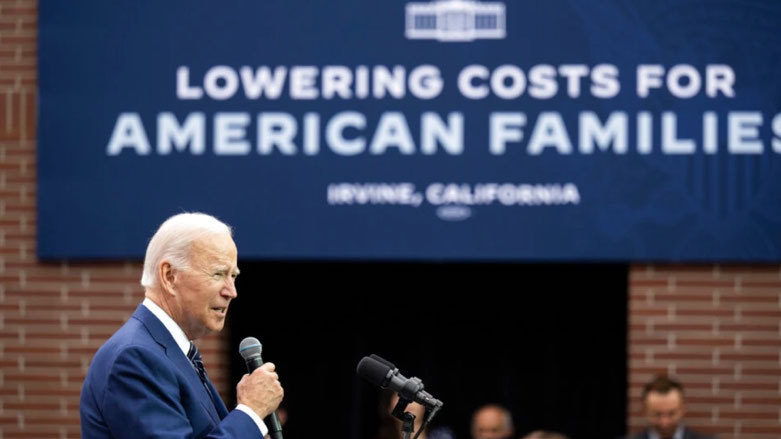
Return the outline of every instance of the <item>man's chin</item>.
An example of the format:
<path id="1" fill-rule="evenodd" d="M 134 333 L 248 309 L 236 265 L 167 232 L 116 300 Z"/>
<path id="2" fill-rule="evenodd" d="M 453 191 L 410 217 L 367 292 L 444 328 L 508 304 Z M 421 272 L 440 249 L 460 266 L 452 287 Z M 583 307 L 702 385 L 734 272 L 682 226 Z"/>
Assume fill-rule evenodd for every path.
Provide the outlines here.
<path id="1" fill-rule="evenodd" d="M 661 438 L 671 438 L 674 436 L 675 430 L 676 429 L 668 430 L 656 429 L 657 432 Z"/>
<path id="2" fill-rule="evenodd" d="M 212 333 L 219 332 L 224 328 L 225 320 L 224 315 L 223 317 L 215 319 L 212 323 L 207 329 L 208 329 L 208 333 Z"/>

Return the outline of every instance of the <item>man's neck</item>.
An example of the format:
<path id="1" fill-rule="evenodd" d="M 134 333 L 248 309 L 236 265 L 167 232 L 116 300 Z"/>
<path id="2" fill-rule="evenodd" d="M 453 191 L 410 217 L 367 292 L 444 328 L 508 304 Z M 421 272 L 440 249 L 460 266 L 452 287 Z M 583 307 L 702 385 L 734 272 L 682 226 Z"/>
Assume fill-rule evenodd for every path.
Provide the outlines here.
<path id="1" fill-rule="evenodd" d="M 186 334 L 165 309 L 158 304 L 152 297 L 147 296 L 142 304 L 154 314 L 161 322 L 172 336 L 177 345 L 186 356 L 189 350 L 190 342 Z"/>

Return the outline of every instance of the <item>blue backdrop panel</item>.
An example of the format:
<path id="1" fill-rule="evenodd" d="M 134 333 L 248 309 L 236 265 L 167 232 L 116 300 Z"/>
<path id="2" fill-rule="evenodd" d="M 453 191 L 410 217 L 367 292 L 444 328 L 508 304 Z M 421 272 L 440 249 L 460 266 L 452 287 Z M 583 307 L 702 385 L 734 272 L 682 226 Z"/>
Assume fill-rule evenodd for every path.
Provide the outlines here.
<path id="1" fill-rule="evenodd" d="M 142 256 L 147 240 L 164 217 L 183 211 L 206 211 L 235 226 L 240 254 L 249 258 L 705 261 L 781 261 L 781 81 L 781 4 L 774 1 L 483 1 L 452 0 L 408 2 L 267 0 L 220 4 L 203 1 L 87 1 L 68 3 L 45 0 L 40 3 L 40 73 L 38 253 L 41 258 L 134 258 Z"/>

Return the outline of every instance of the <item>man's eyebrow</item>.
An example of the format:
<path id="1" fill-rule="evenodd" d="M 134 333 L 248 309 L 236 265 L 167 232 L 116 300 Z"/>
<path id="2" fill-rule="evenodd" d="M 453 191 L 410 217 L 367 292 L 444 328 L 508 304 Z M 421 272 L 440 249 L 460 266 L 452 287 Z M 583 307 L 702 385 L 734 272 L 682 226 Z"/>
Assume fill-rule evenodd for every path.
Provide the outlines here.
<path id="1" fill-rule="evenodd" d="M 230 267 L 230 265 L 224 264 L 216 264 L 211 267 L 211 271 L 223 273 L 231 272 L 232 271 Z"/>
<path id="2" fill-rule="evenodd" d="M 238 266 L 231 268 L 233 264 L 227 263 L 221 263 L 215 261 L 215 263 L 208 269 L 213 272 L 226 273 L 234 274 L 238 275 L 240 272 Z"/>

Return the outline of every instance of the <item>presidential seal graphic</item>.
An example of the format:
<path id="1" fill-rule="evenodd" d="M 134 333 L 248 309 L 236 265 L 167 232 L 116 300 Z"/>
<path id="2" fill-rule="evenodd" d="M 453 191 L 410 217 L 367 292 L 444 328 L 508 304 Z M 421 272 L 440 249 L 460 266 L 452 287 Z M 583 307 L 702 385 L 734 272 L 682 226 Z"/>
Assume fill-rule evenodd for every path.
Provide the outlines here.
<path id="1" fill-rule="evenodd" d="M 417 2 L 406 4 L 406 30 L 405 34 L 408 39 L 430 39 L 445 42 L 466 42 L 478 39 L 503 39 L 506 35 L 505 4 L 498 2 L 481 2 L 474 0 L 434 0 L 430 2 Z"/>

